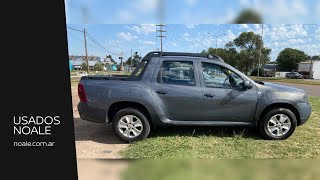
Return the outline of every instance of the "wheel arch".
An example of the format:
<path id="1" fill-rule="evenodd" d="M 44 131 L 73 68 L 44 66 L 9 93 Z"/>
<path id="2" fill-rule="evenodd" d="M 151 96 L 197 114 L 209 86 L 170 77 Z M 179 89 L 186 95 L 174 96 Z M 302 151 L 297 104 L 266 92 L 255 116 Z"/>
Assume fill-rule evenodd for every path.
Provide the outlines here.
<path id="1" fill-rule="evenodd" d="M 266 113 L 273 109 L 278 108 L 286 108 L 293 112 L 296 117 L 297 121 L 297 125 L 298 127 L 301 123 L 301 120 L 299 111 L 297 110 L 295 106 L 289 103 L 281 102 L 276 102 L 278 103 L 274 103 L 269 105 L 264 108 L 258 117 L 256 123 L 256 125 L 257 127 L 262 117 L 266 115 Z"/>
<path id="2" fill-rule="evenodd" d="M 121 110 L 121 109 L 128 108 L 135 108 L 140 110 L 146 115 L 149 122 L 152 128 L 153 126 L 154 128 L 154 123 L 152 119 L 150 114 L 150 110 L 148 110 L 147 106 L 139 102 L 131 101 L 119 101 L 111 104 L 108 109 L 107 114 L 110 123 L 112 121 L 117 112 Z"/>

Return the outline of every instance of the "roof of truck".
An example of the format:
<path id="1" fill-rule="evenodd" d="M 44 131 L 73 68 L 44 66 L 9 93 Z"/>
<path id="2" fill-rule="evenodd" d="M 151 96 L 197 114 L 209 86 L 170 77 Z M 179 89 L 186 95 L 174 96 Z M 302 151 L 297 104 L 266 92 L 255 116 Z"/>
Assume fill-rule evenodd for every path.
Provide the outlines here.
<path id="1" fill-rule="evenodd" d="M 194 53 L 176 52 L 167 52 L 155 51 L 151 51 L 153 52 L 149 52 L 143 59 L 144 60 L 151 60 L 151 58 L 156 57 L 190 57 L 205 58 L 219 61 L 224 62 L 224 60 L 220 57 L 216 55 L 210 55 L 198 53 Z"/>

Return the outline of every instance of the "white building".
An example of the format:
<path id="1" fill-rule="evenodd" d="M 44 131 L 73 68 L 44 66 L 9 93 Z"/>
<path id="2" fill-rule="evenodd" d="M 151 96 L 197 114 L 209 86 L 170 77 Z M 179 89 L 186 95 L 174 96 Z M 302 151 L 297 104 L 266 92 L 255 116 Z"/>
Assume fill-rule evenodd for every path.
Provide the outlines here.
<path id="1" fill-rule="evenodd" d="M 298 70 L 299 73 L 304 75 L 307 78 L 309 78 L 311 74 L 311 78 L 316 79 L 320 79 L 320 60 L 313 60 L 311 61 L 307 61 L 299 63 Z"/>
<path id="2" fill-rule="evenodd" d="M 83 64 L 87 62 L 83 60 L 69 60 L 70 65 L 71 65 L 73 70 L 79 70 L 83 69 Z M 94 70 L 94 67 L 98 61 L 88 61 L 89 67 L 90 70 Z"/>
<path id="3" fill-rule="evenodd" d="M 278 77 L 285 78 L 287 73 L 290 73 L 288 72 L 283 72 L 277 71 L 279 72 L 275 72 L 275 77 Z"/>
<path id="4" fill-rule="evenodd" d="M 105 64 L 109 65 L 113 64 L 111 59 L 108 57 L 106 58 L 101 58 L 101 62 L 105 63 Z"/>

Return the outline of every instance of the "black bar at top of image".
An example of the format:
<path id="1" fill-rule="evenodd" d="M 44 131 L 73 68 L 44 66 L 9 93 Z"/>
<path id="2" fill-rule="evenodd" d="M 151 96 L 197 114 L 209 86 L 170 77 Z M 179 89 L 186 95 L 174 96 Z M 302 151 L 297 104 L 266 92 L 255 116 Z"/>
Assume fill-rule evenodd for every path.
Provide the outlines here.
<path id="1" fill-rule="evenodd" d="M 66 23 L 65 10 L 65 5 L 63 0 L 48 1 L 40 1 L 8 1 L 1 7 L 9 11 L 2 11 L 2 30 L 1 43 L 4 48 L 1 52 L 2 56 L 2 62 L 1 69 L 2 79 L 1 86 L 3 99 L 1 112 L 2 116 L 1 120 L 6 122 L 8 135 L 5 140 L 7 141 L 8 151 L 4 155 L 6 160 L 3 164 L 5 175 L 2 176 L 11 179 L 38 179 L 45 180 L 52 179 L 56 180 L 69 179 L 67 180 L 77 179 L 77 170 L 73 123 L 72 106 L 68 60 L 68 53 Z M 32 117 L 60 116 L 60 125 L 52 127 L 50 136 L 42 135 L 38 135 L 18 136 L 13 134 L 13 118 L 22 116 Z M 17 147 L 12 144 L 16 141 L 48 141 L 55 142 L 53 147 Z"/>

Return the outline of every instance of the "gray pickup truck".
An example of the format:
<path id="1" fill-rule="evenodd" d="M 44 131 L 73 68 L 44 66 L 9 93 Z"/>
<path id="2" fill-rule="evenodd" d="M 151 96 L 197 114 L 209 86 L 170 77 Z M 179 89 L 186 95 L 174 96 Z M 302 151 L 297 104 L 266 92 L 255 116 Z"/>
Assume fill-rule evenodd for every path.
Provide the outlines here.
<path id="1" fill-rule="evenodd" d="M 80 101 L 78 108 L 81 118 L 85 120 L 103 123 L 111 123 L 115 132 L 120 139 L 129 142 L 141 140 L 147 137 L 151 129 L 160 126 L 175 125 L 190 126 L 254 126 L 264 138 L 281 140 L 290 137 L 297 126 L 304 124 L 309 118 L 311 111 L 306 92 L 302 90 L 286 86 L 276 84 L 254 81 L 236 69 L 226 63 L 219 56 L 189 53 L 165 52 L 149 52 L 142 60 L 130 76 L 84 76 L 79 83 L 78 90 Z"/>

